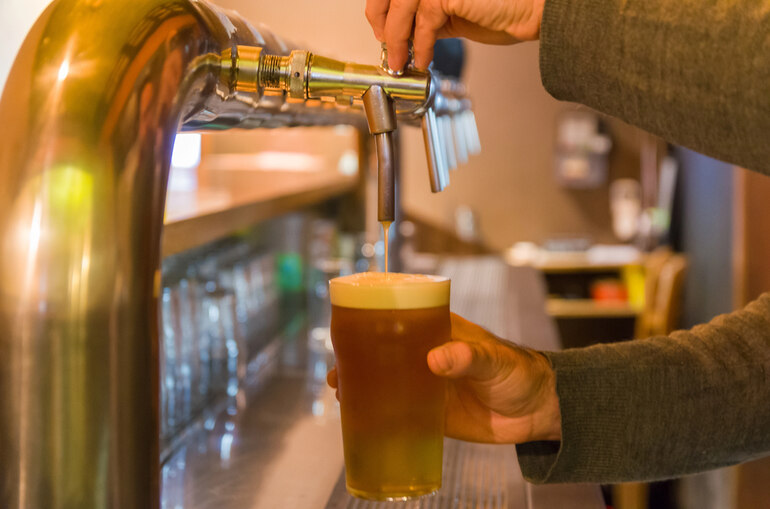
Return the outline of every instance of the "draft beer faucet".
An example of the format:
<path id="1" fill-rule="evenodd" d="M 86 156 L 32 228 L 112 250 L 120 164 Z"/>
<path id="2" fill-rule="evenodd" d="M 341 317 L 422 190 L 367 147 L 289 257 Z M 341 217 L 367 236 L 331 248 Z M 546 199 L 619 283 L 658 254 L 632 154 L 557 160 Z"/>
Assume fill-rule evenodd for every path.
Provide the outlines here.
<path id="1" fill-rule="evenodd" d="M 395 72 L 387 68 L 387 50 L 383 47 L 381 66 L 367 65 L 340 61 L 317 55 L 305 50 L 294 50 L 288 55 L 273 55 L 262 52 L 260 48 L 238 47 L 234 53 L 229 48 L 223 56 L 223 72 L 234 79 L 236 89 L 256 90 L 258 94 L 284 92 L 290 100 L 318 100 L 344 108 L 364 108 L 369 130 L 374 137 L 378 164 L 378 219 L 383 222 L 393 222 L 395 209 L 395 160 L 393 137 L 398 121 L 422 126 L 432 192 L 441 192 L 449 183 L 449 169 L 467 161 L 469 154 L 477 154 L 480 149 L 475 121 L 465 89 L 455 81 L 443 79 L 431 71 L 421 71 L 409 66 L 403 71 Z"/>

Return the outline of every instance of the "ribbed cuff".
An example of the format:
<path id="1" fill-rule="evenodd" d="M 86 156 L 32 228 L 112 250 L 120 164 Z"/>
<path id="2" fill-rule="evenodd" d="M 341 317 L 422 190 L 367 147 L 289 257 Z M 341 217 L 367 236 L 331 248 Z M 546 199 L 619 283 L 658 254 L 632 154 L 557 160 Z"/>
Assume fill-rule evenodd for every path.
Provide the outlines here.
<path id="1" fill-rule="evenodd" d="M 623 421 L 602 418 L 612 413 L 609 406 L 618 400 L 612 393 L 615 389 L 592 357 L 593 350 L 577 349 L 546 353 L 556 373 L 556 390 L 560 405 L 562 441 L 558 442 L 535 442 L 517 445 L 517 453 L 523 476 L 529 481 L 535 483 L 584 482 L 588 479 L 612 476 L 613 467 L 618 458 L 601 450 L 606 437 L 624 436 Z"/>
<path id="2" fill-rule="evenodd" d="M 551 475 L 552 470 L 558 461 L 559 455 L 561 448 L 561 442 L 549 441 L 541 441 L 521 444 L 516 445 L 517 456 L 524 479 L 530 482 L 539 484 L 548 482 Z"/>
<path id="3" fill-rule="evenodd" d="M 538 484 L 548 482 L 552 470 L 558 461 L 561 450 L 561 441 L 538 441 L 516 445 L 517 456 L 523 476 L 527 481 Z M 553 367 L 552 352 L 541 352 L 546 356 Z M 557 377 L 557 395 L 558 393 L 558 375 Z"/>

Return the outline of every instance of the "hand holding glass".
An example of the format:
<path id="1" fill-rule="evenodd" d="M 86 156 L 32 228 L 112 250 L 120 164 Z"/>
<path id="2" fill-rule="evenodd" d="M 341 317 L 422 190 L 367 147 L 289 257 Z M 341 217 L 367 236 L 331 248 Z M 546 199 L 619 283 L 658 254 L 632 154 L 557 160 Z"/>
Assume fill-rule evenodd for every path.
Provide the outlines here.
<path id="1" fill-rule="evenodd" d="M 435 492 L 441 487 L 446 381 L 429 371 L 426 358 L 431 349 L 450 340 L 450 321 L 449 304 L 450 282 L 447 278 L 389 273 L 363 273 L 332 279 L 329 285 L 332 306 L 331 333 L 337 364 L 347 488 L 352 495 L 370 500 L 403 500 Z"/>

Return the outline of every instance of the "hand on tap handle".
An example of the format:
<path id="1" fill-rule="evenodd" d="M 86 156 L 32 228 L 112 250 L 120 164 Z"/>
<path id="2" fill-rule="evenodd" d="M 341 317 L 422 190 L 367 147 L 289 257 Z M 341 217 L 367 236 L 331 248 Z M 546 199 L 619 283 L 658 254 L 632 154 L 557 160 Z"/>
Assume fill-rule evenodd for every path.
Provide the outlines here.
<path id="1" fill-rule="evenodd" d="M 408 60 L 408 40 L 413 36 L 415 67 L 426 70 L 432 60 L 434 43 L 438 38 L 451 37 L 463 37 L 476 41 L 491 44 L 511 44 L 517 42 L 538 39 L 545 0 L 367 0 L 366 15 L 378 40 L 388 45 L 388 64 L 391 69 L 402 70 Z"/>

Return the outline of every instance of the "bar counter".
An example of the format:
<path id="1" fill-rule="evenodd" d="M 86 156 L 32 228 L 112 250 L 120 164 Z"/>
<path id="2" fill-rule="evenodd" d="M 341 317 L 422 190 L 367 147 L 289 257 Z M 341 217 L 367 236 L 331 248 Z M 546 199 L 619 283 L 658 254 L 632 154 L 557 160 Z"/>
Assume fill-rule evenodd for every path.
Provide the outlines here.
<path id="1" fill-rule="evenodd" d="M 513 446 L 474 444 L 448 439 L 445 444 L 443 489 L 436 495 L 409 502 L 370 502 L 354 499 L 345 492 L 339 410 L 332 390 L 325 383 L 326 372 L 333 364 L 333 356 L 318 333 L 309 332 L 299 314 L 294 323 L 263 350 L 254 362 L 261 363 L 260 376 L 238 395 L 203 418 L 173 446 L 163 466 L 163 509 L 343 509 L 432 508 L 547 509 L 598 509 L 604 507 L 599 488 L 594 485 L 553 485 L 533 486 L 522 479 Z M 545 313 L 545 293 L 541 277 L 533 268 L 509 267 L 496 258 L 445 259 L 436 271 L 452 278 L 452 310 L 480 324 L 500 336 L 541 349 L 559 349 L 555 326 Z"/>
<path id="2" fill-rule="evenodd" d="M 164 257 L 186 251 L 216 240 L 265 220 L 337 197 L 352 191 L 357 184 L 357 177 L 343 175 L 336 171 L 325 171 L 305 172 L 299 180 L 293 173 L 278 171 L 258 171 L 244 172 L 224 170 L 205 172 L 201 169 L 201 178 L 214 181 L 194 191 L 188 192 L 170 191 L 167 197 L 161 250 Z M 207 173 L 217 177 L 209 177 Z"/>

